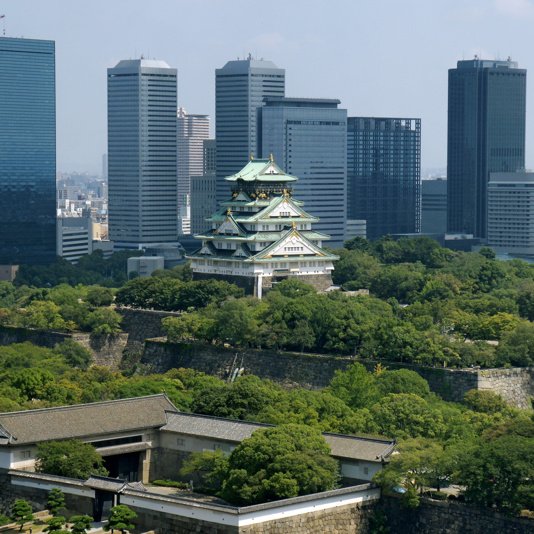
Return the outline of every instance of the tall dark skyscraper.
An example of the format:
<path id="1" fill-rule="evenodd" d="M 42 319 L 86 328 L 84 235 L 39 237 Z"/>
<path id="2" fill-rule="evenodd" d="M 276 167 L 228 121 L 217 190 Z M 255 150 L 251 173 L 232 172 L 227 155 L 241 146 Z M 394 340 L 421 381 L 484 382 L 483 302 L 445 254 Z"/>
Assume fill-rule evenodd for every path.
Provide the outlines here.
<path id="1" fill-rule="evenodd" d="M 0 38 L 0 264 L 46 264 L 54 261 L 56 252 L 55 206 L 56 198 L 56 125 L 55 94 L 55 45 L 53 41 L 13 38 Z"/>
<path id="2" fill-rule="evenodd" d="M 376 239 L 388 234 L 420 232 L 421 218 L 420 208 L 421 200 L 420 156 L 421 134 L 421 119 L 397 118 L 349 117 L 347 136 L 347 171 L 348 219 L 367 220 L 367 238 Z"/>
<path id="3" fill-rule="evenodd" d="M 216 69 L 216 132 L 217 202 L 228 199 L 229 187 L 224 178 L 233 175 L 244 167 L 249 161 L 252 154 L 258 156 L 261 149 L 260 128 L 258 122 L 258 108 L 264 106 L 264 97 L 283 97 L 285 93 L 285 70 L 277 68 L 271 61 L 249 59 L 230 61 L 221 69 Z"/>
<path id="4" fill-rule="evenodd" d="M 525 167 L 526 70 L 518 68 L 517 62 L 483 60 L 476 58 L 474 60 L 458 61 L 457 68 L 449 70 L 447 179 L 448 187 L 448 233 L 472 234 L 481 238 L 487 238 L 487 192 L 490 172 L 512 172 Z"/>
<path id="5" fill-rule="evenodd" d="M 120 61 L 114 68 L 108 69 L 108 127 L 109 235 L 119 249 L 136 249 L 147 244 L 176 242 L 178 237 L 177 182 L 177 70 L 168 66 L 164 61 L 141 59 Z"/>

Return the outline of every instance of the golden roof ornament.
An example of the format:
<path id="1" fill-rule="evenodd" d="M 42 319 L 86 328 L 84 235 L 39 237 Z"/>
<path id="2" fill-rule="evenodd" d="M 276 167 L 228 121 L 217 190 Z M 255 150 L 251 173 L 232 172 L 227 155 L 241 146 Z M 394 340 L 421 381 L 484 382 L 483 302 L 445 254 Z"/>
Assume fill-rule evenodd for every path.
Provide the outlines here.
<path id="1" fill-rule="evenodd" d="M 273 161 L 273 156 L 271 152 L 270 157 L 270 161 L 273 162 L 274 160 Z"/>
<path id="2" fill-rule="evenodd" d="M 231 214 L 231 208 L 229 207 L 227 211 L 227 216 L 230 216 Z"/>
<path id="3" fill-rule="evenodd" d="M 252 152 L 251 155 L 251 160 L 254 160 L 254 156 Z"/>
<path id="4" fill-rule="evenodd" d="M 292 221 L 292 225 L 293 229 L 296 229 L 296 226 L 295 221 Z"/>

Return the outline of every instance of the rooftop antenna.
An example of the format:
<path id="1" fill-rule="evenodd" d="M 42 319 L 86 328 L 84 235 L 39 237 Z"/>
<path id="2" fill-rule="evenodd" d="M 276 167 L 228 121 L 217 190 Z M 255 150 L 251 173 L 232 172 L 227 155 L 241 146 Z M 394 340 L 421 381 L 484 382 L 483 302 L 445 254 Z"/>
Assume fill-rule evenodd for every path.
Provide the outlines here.
<path id="1" fill-rule="evenodd" d="M 3 35 L 5 38 L 6 33 L 5 26 L 5 20 L 3 22 Z M 5 19 L 6 15 L 5 17 L 5 14 L 1 14 L 3 15 L 0 15 L 0 19 Z"/>

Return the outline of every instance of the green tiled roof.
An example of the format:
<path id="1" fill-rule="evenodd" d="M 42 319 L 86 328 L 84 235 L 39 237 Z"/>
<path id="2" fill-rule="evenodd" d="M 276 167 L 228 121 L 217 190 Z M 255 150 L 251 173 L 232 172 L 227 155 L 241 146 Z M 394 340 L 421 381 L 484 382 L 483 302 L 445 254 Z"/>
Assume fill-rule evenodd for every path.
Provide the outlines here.
<path id="1" fill-rule="evenodd" d="M 297 181 L 299 178 L 284 173 L 274 162 L 269 159 L 255 159 L 257 160 L 252 160 L 238 173 L 234 175 L 226 177 L 225 180 L 232 182 L 235 182 L 240 179 L 249 182 L 255 181 L 266 182 L 290 182 Z"/>

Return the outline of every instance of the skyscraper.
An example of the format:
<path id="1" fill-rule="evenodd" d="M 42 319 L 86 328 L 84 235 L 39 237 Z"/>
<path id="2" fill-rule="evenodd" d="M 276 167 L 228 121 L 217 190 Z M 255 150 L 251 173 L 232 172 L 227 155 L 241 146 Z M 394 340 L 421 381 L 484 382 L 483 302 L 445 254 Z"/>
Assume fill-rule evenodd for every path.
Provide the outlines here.
<path id="1" fill-rule="evenodd" d="M 179 217 L 182 221 L 182 234 L 184 228 L 190 229 L 191 205 L 190 207 L 191 184 L 191 176 L 199 176 L 203 174 L 204 146 L 204 140 L 209 139 L 209 129 L 210 125 L 209 116 L 205 115 L 199 115 L 187 114 L 185 108 L 178 108 L 177 123 L 177 162 L 178 184 L 178 203 Z"/>
<path id="2" fill-rule="evenodd" d="M 321 220 L 315 224 L 316 231 L 331 235 L 331 246 L 340 247 L 345 239 L 346 204 L 346 164 L 347 110 L 338 108 L 340 100 L 330 99 L 296 98 L 266 98 L 265 106 L 261 110 L 262 136 L 262 158 L 268 158 L 271 154 L 285 172 L 300 177 L 294 188 L 295 196 L 304 202 L 309 213 Z"/>
<path id="3" fill-rule="evenodd" d="M 362 219 L 367 221 L 367 238 L 376 239 L 384 235 L 398 233 L 420 233 L 421 214 L 420 163 L 421 119 L 399 118 L 348 117 L 347 157 L 348 219 Z"/>
<path id="4" fill-rule="evenodd" d="M 458 61 L 457 68 L 449 70 L 447 179 L 448 187 L 448 233 L 472 234 L 481 238 L 487 238 L 487 192 L 490 172 L 512 172 L 524 168 L 525 162 L 526 70 L 518 68 L 517 61 L 480 60 L 476 56 L 474 60 Z"/>
<path id="5" fill-rule="evenodd" d="M 145 244 L 177 241 L 177 70 L 169 67 L 164 61 L 138 59 L 120 61 L 114 68 L 108 69 L 108 169 L 109 191 L 109 238 L 115 242 L 115 247 L 135 249 Z"/>
<path id="6" fill-rule="evenodd" d="M 228 185 L 225 181 L 225 177 L 233 175 L 246 165 L 252 154 L 258 154 L 261 149 L 261 143 L 258 122 L 258 109 L 264 105 L 263 98 L 268 97 L 283 97 L 285 93 L 285 70 L 277 68 L 272 62 L 253 59 L 249 56 L 246 60 L 229 61 L 222 69 L 216 69 L 216 147 L 217 201 L 221 202 L 228 197 Z"/>
<path id="7" fill-rule="evenodd" d="M 0 38 L 0 246 L 0 264 L 15 264 L 22 263 L 45 264 L 54 261 L 56 250 L 55 208 L 56 194 L 56 121 L 55 98 L 55 42 L 49 41 L 14 38 Z"/>

